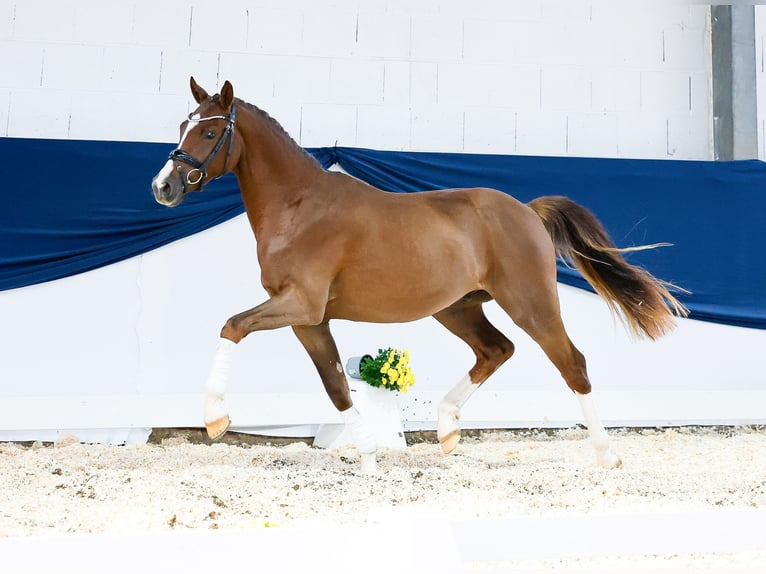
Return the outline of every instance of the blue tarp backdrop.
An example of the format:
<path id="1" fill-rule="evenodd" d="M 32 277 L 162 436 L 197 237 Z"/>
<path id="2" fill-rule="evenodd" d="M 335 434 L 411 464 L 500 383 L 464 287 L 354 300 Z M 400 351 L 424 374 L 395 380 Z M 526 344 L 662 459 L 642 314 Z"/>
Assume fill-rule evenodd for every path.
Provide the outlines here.
<path id="1" fill-rule="evenodd" d="M 486 186 L 502 190 L 525 202 L 543 195 L 565 195 L 591 209 L 604 224 L 619 247 L 668 241 L 674 246 L 631 254 L 629 259 L 663 279 L 692 292 L 679 298 L 691 309 L 693 319 L 766 329 L 766 262 L 763 249 L 766 244 L 766 164 L 759 161 L 720 162 L 543 157 L 378 151 L 352 148 L 317 148 L 309 150 L 326 168 L 336 162 L 349 173 L 377 187 L 393 192 L 413 192 L 441 188 Z M 3 180 L 0 213 L 0 290 L 18 288 L 91 270 L 143 253 L 227 220 L 243 212 L 235 177 L 229 175 L 209 184 L 203 193 L 193 194 L 179 207 L 170 209 L 155 203 L 150 190 L 151 177 L 162 167 L 172 144 L 0 138 Z M 560 265 L 559 281 L 587 289 L 578 273 Z"/>

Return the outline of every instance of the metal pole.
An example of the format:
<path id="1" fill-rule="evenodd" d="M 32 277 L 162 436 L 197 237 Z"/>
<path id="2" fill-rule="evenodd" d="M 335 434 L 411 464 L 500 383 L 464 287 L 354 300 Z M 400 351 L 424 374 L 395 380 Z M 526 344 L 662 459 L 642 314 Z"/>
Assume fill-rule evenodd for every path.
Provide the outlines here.
<path id="1" fill-rule="evenodd" d="M 712 43 L 713 107 L 714 155 L 716 160 L 752 159 L 758 157 L 756 93 L 755 34 L 754 7 L 738 5 L 711 6 Z"/>

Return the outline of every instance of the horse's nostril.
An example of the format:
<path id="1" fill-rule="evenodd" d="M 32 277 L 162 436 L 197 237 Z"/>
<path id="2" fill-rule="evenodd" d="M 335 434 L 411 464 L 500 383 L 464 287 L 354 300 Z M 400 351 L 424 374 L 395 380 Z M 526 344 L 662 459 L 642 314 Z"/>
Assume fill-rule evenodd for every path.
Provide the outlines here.
<path id="1" fill-rule="evenodd" d="M 170 189 L 170 185 L 165 181 L 159 181 L 155 180 L 152 182 L 152 186 L 155 193 L 164 194 Z"/>

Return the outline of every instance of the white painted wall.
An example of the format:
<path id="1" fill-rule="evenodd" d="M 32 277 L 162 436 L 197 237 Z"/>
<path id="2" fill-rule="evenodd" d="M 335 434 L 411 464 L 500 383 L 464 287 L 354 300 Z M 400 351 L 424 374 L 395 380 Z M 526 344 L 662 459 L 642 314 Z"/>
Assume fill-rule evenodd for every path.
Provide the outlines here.
<path id="1" fill-rule="evenodd" d="M 758 156 L 762 161 L 766 159 L 766 6 L 755 6 L 755 35 L 756 67 L 757 112 L 758 130 Z"/>
<path id="2" fill-rule="evenodd" d="M 709 52 L 708 10 L 703 6 L 596 4 L 376 0 L 245 2 L 0 0 L 0 136 L 175 142 L 178 124 L 191 106 L 187 86 L 190 73 L 211 90 L 230 78 L 238 95 L 272 113 L 303 146 L 344 145 L 385 149 L 653 158 L 710 159 Z M 203 385 L 220 328 L 228 316 L 263 301 L 253 239 L 243 216 L 214 229 L 108 268 L 42 285 L 0 293 L 0 439 L 51 438 L 73 431 L 85 439 L 115 442 L 144 440 L 151 427 L 200 426 Z M 764 348 L 766 333 L 682 320 L 677 332 L 655 344 L 630 342 L 595 296 L 562 286 L 562 305 L 571 336 L 587 355 L 603 418 L 610 424 L 656 424 L 765 422 L 766 380 L 755 350 Z M 338 421 L 308 358 L 288 330 L 254 334 L 239 347 L 229 388 L 233 424 L 266 432 L 313 432 L 317 424 Z M 568 425 L 581 419 L 575 401 L 541 351 L 491 304 L 492 319 L 517 342 L 518 353 L 464 409 L 464 426 Z M 389 345 L 410 348 L 419 383 L 401 402 L 407 428 L 433 428 L 436 402 L 471 365 L 470 352 L 429 318 L 405 326 L 338 323 L 334 326 L 343 358 Z"/>
<path id="3" fill-rule="evenodd" d="M 199 1 L 0 0 L 0 136 L 155 141 L 174 141 L 177 124 L 189 105 L 188 80 L 190 73 L 212 90 L 229 78 L 239 96 L 269 111 L 303 146 L 342 145 L 402 150 L 697 159 L 710 159 L 710 85 L 708 7 L 634 3 L 531 2 L 487 0 L 477 2 L 376 0 Z"/>

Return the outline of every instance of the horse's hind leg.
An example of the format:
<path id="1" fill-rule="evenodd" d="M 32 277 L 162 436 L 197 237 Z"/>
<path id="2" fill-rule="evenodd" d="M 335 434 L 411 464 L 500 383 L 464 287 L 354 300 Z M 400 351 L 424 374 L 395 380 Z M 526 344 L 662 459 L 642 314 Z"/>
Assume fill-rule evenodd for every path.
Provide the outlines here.
<path id="1" fill-rule="evenodd" d="M 438 412 L 437 437 L 444 452 L 449 453 L 453 451 L 460 439 L 460 430 L 457 424 L 461 408 L 473 393 L 497 368 L 510 358 L 514 351 L 514 345 L 488 321 L 481 306 L 483 300 L 475 301 L 465 299 L 435 314 L 434 318 L 469 345 L 476 356 L 476 363 L 466 376 L 444 397 L 439 406 Z"/>
<path id="2" fill-rule="evenodd" d="M 293 326 L 293 331 L 310 356 L 319 374 L 328 395 L 333 404 L 339 412 L 361 456 L 362 473 L 373 474 L 377 470 L 375 457 L 377 446 L 363 419 L 352 403 L 348 386 L 335 342 L 330 331 L 328 322 L 313 326 Z"/>
<path id="3" fill-rule="evenodd" d="M 530 335 L 541 347 L 560 372 L 566 383 L 579 400 L 591 441 L 595 449 L 598 463 L 605 468 L 613 468 L 621 466 L 621 459 L 612 451 L 608 435 L 596 412 L 591 393 L 591 384 L 588 377 L 585 358 L 570 340 L 565 330 L 559 311 L 557 294 L 542 301 L 538 299 L 535 306 L 530 306 L 530 313 L 519 313 L 517 307 L 515 317 L 512 310 L 504 307 L 518 325 Z"/>

